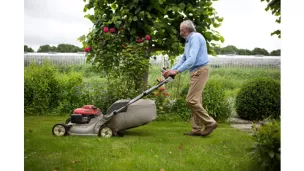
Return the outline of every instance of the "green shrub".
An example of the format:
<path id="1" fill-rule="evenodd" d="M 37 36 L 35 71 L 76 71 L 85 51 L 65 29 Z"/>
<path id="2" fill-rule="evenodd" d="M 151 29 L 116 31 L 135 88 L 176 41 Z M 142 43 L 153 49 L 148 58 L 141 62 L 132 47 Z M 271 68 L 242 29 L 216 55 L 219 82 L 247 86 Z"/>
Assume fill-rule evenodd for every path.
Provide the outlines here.
<path id="1" fill-rule="evenodd" d="M 72 113 L 75 108 L 78 108 L 83 106 L 84 105 L 82 97 L 82 88 L 83 78 L 81 73 L 72 70 L 68 72 L 70 73 L 63 73 L 59 75 L 58 75 L 57 79 L 60 87 L 59 106 L 57 106 L 57 110 L 62 113 Z"/>
<path id="2" fill-rule="evenodd" d="M 101 82 L 100 79 L 91 79 L 84 83 L 82 89 L 82 97 L 83 101 L 87 104 L 93 104 L 101 109 L 103 109 L 104 113 L 110 105 L 111 105 L 116 101 L 120 99 L 132 99 L 134 98 L 142 92 L 136 91 L 135 92 L 134 87 L 130 89 L 130 85 L 126 82 L 129 80 L 119 77 L 116 78 L 112 78 L 107 80 L 108 81 Z"/>
<path id="3" fill-rule="evenodd" d="M 104 107 L 104 98 L 106 89 L 106 85 L 105 83 L 100 81 L 100 79 L 94 78 L 90 78 L 90 79 L 83 83 L 81 87 L 82 91 L 81 92 L 82 102 L 85 104 L 91 104 L 101 109 L 107 107 Z"/>
<path id="4" fill-rule="evenodd" d="M 232 83 L 228 81 L 221 78 L 212 78 L 207 81 L 206 86 L 203 92 L 203 106 L 208 112 L 208 114 L 218 121 L 225 121 L 231 114 L 231 110 L 232 112 L 231 106 L 228 101 L 228 97 L 227 99 L 225 95 L 225 90 L 230 88 Z M 180 116 L 185 119 L 190 117 L 190 109 L 186 106 L 186 102 L 185 100 L 188 92 L 189 86 L 188 86 L 181 91 L 181 96 L 175 102 L 171 110 L 171 112 L 175 113 L 175 114 Z"/>
<path id="5" fill-rule="evenodd" d="M 32 115 L 36 114 L 37 115 L 42 115 L 50 111 L 59 104 L 59 100 L 60 90 L 58 82 L 56 78 L 57 70 L 51 65 L 47 61 L 40 66 L 39 66 L 34 63 L 32 63 L 24 69 L 24 106 L 25 114 L 28 115 L 28 114 Z"/>
<path id="6" fill-rule="evenodd" d="M 203 92 L 203 107 L 208 111 L 209 115 L 213 117 L 215 120 L 220 121 L 224 121 L 228 118 L 229 118 L 232 112 L 232 107 L 229 102 L 227 97 L 225 95 L 225 91 L 231 87 L 229 81 L 221 78 L 212 78 L 207 81 L 207 82 L 206 86 Z"/>
<path id="7" fill-rule="evenodd" d="M 266 122 L 258 128 L 255 129 L 254 135 L 253 135 L 256 142 L 256 143 L 252 150 L 252 156 L 258 165 L 256 166 L 260 169 L 257 170 L 273 171 L 280 170 L 281 147 L 280 128 L 280 121 L 273 120 L 270 122 Z"/>
<path id="8" fill-rule="evenodd" d="M 163 114 L 169 112 L 170 106 L 170 95 L 166 90 L 164 86 L 160 87 L 158 89 L 151 93 L 151 95 L 147 97 L 154 100 L 156 105 L 158 115 L 159 114 Z"/>
<path id="9" fill-rule="evenodd" d="M 180 118 L 181 120 L 186 121 L 190 119 L 191 115 L 191 110 L 189 108 L 186 104 L 186 102 L 185 98 L 180 98 L 176 99 L 170 111 L 172 113 Z"/>
<path id="10" fill-rule="evenodd" d="M 256 120 L 265 118 L 271 116 L 277 119 L 280 115 L 280 82 L 277 81 L 270 78 L 258 78 L 247 81 L 241 88 L 236 98 L 236 102 L 235 102 L 237 114 L 241 117 L 247 119 Z"/>

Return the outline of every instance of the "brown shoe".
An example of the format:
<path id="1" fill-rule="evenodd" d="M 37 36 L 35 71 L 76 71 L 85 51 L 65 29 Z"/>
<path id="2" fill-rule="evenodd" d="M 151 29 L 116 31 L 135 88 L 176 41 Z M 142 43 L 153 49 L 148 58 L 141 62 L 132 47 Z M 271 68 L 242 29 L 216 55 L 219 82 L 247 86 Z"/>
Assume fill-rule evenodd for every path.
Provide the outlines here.
<path id="1" fill-rule="evenodd" d="M 217 123 L 216 121 L 213 125 L 207 126 L 205 128 L 202 132 L 201 134 L 202 136 L 206 136 L 210 134 L 213 130 L 217 128 Z"/>
<path id="2" fill-rule="evenodd" d="M 195 136 L 202 136 L 202 133 L 204 132 L 200 131 L 193 131 L 189 132 L 185 132 L 184 135 Z"/>

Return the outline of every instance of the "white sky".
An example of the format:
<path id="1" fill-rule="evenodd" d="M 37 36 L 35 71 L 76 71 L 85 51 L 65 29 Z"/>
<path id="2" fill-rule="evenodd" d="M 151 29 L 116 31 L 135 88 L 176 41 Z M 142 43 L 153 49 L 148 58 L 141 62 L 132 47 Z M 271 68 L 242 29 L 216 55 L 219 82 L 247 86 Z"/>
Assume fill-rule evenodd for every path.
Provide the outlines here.
<path id="1" fill-rule="evenodd" d="M 77 46 L 81 46 L 80 42 L 77 41 L 77 38 L 84 34 L 88 33 L 93 24 L 88 19 L 84 18 L 85 13 L 83 11 L 84 4 L 83 0 L 24 0 L 24 44 L 30 46 L 36 51 L 38 50 L 39 46 L 47 44 L 56 46 L 61 43 L 73 44 Z M 267 4 L 258 0 L 221 0 L 213 4 L 220 17 L 224 17 L 223 25 L 217 29 L 226 40 L 222 46 L 233 45 L 239 48 L 243 48 L 251 50 L 257 47 L 264 48 L 270 52 L 281 48 L 281 41 L 275 36 L 270 36 L 270 33 L 280 28 L 279 24 L 275 23 L 276 17 L 273 16 L 270 11 L 267 12 L 264 10 Z"/>

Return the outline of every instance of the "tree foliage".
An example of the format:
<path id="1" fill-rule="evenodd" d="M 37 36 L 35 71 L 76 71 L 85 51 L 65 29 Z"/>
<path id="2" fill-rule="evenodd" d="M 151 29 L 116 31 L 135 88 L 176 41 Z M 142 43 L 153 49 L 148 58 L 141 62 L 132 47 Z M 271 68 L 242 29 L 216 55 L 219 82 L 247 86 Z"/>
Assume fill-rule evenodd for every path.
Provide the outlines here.
<path id="1" fill-rule="evenodd" d="M 149 59 L 153 53 L 166 53 L 172 60 L 177 56 L 183 53 L 183 46 L 184 40 L 179 34 L 179 27 L 181 22 L 186 19 L 191 19 L 196 26 L 196 30 L 204 35 L 207 42 L 208 52 L 215 54 L 213 47 L 217 41 L 224 41 L 224 39 L 214 28 L 220 27 L 223 18 L 218 17 L 215 10 L 212 6 L 212 0 L 203 0 L 199 1 L 193 0 L 184 1 L 178 0 L 111 0 L 84 0 L 86 4 L 83 11 L 93 10 L 95 14 L 86 14 L 85 17 L 89 19 L 93 24 L 93 28 L 88 34 L 81 36 L 78 40 L 82 42 L 85 47 L 91 47 L 92 49 L 87 55 L 87 59 L 108 74 L 115 70 L 114 74 L 122 75 L 126 74 L 126 66 L 130 65 L 127 61 L 133 61 L 134 74 L 129 72 L 130 76 L 141 75 L 147 74 Z M 128 51 L 126 47 L 133 48 L 137 50 L 133 52 Z M 147 82 L 147 75 L 145 75 L 144 81 Z M 144 73 L 138 72 L 143 71 Z"/>
<path id="2" fill-rule="evenodd" d="M 34 50 L 30 47 L 29 47 L 26 45 L 24 45 L 24 52 L 34 52 Z"/>
<path id="3" fill-rule="evenodd" d="M 83 52 L 83 49 L 80 48 L 74 45 L 68 44 L 59 44 L 56 49 L 58 53 L 59 52 L 63 53 L 68 52 Z"/>
<path id="4" fill-rule="evenodd" d="M 274 50 L 269 54 L 272 56 L 281 56 L 281 50 L 279 49 L 275 50 Z"/>
<path id="5" fill-rule="evenodd" d="M 219 55 L 227 55 L 231 54 L 240 55 L 255 55 L 272 56 L 279 56 L 281 55 L 280 51 L 282 51 L 279 49 L 271 51 L 271 53 L 269 53 L 266 49 L 257 47 L 252 50 L 246 49 L 239 49 L 236 47 L 232 45 L 228 45 L 228 46 L 222 48 L 220 47 L 216 47 L 215 50 L 216 54 Z"/>
<path id="6" fill-rule="evenodd" d="M 235 46 L 231 45 L 229 45 L 221 49 L 221 53 L 228 54 L 237 54 L 238 50 Z"/>
<path id="7" fill-rule="evenodd" d="M 37 52 L 52 52 L 69 53 L 77 52 L 81 52 L 85 51 L 81 48 L 74 45 L 68 44 L 59 44 L 56 48 L 56 46 L 45 45 L 41 45 L 38 50 Z"/>
<path id="8" fill-rule="evenodd" d="M 268 4 L 266 8 L 265 9 L 266 11 L 270 11 L 269 10 L 273 13 L 271 14 L 274 15 L 277 17 L 276 22 L 280 24 L 281 22 L 281 13 L 280 15 L 281 9 L 281 0 L 261 0 L 261 2 L 266 1 Z M 279 38 L 281 38 L 281 29 L 280 31 L 279 29 L 271 33 L 271 35 L 278 35 Z"/>
<path id="9" fill-rule="evenodd" d="M 260 55 L 269 56 L 269 53 L 266 49 L 262 48 L 254 48 L 252 51 L 252 55 Z"/>
<path id="10" fill-rule="evenodd" d="M 183 51 L 183 40 L 179 35 L 179 25 L 183 20 L 188 19 L 193 20 L 197 27 L 197 31 L 203 34 L 207 41 L 209 53 L 214 53 L 213 49 L 214 43 L 211 43 L 212 40 L 216 42 L 220 41 L 224 42 L 224 38 L 216 31 L 213 29 L 220 26 L 223 19 L 217 16 L 211 0 L 202 0 L 200 1 L 192 0 L 185 1 L 179 0 L 118 0 L 114 1 L 110 0 L 83 0 L 87 2 L 84 8 L 84 12 L 90 9 L 95 10 L 93 15 L 88 14 L 85 16 L 94 23 L 94 28 L 87 38 L 90 40 L 98 37 L 101 33 L 103 26 L 107 26 L 111 28 L 115 27 L 117 30 L 121 26 L 126 30 L 124 33 L 125 38 L 130 42 L 135 41 L 140 37 L 144 37 L 146 35 L 151 35 L 153 39 L 149 45 L 150 51 L 163 50 L 169 55 L 174 56 L 181 54 Z"/>
<path id="11" fill-rule="evenodd" d="M 238 49 L 237 52 L 238 50 L 238 55 L 252 55 L 252 52 L 250 50 L 246 49 Z"/>

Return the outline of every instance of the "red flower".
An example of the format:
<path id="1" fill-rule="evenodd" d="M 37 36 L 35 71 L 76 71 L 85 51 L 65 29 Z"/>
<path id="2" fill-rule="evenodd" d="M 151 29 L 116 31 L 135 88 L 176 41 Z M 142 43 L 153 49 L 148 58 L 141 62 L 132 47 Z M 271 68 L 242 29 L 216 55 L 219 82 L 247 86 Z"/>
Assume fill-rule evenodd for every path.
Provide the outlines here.
<path id="1" fill-rule="evenodd" d="M 93 49 L 91 47 L 87 47 L 83 50 L 86 52 L 89 52 Z"/>
<path id="2" fill-rule="evenodd" d="M 140 38 L 138 38 L 137 42 L 140 43 L 142 43 L 142 39 Z"/>
<path id="3" fill-rule="evenodd" d="M 146 35 L 145 38 L 147 40 L 151 40 L 151 37 L 148 35 Z"/>
<path id="4" fill-rule="evenodd" d="M 160 91 L 164 91 L 166 89 L 164 87 L 160 87 L 159 89 Z"/>
<path id="5" fill-rule="evenodd" d="M 120 26 L 120 30 L 124 29 L 122 28 L 124 27 Z"/>
<path id="6" fill-rule="evenodd" d="M 111 28 L 110 31 L 112 33 L 114 33 L 116 31 L 115 28 Z"/>
<path id="7" fill-rule="evenodd" d="M 104 27 L 104 33 L 107 33 L 109 31 L 108 27 Z"/>

